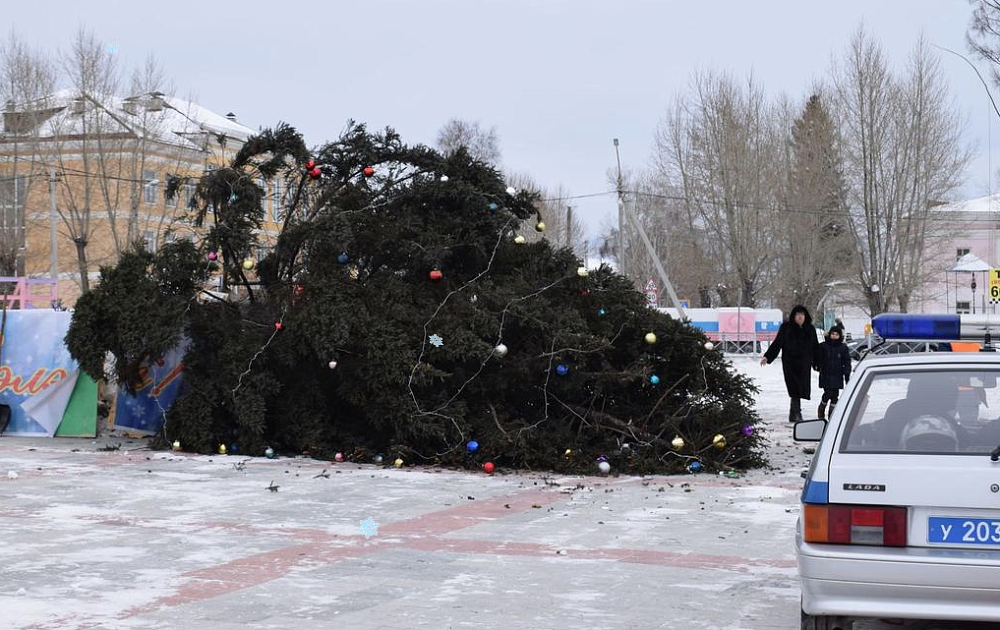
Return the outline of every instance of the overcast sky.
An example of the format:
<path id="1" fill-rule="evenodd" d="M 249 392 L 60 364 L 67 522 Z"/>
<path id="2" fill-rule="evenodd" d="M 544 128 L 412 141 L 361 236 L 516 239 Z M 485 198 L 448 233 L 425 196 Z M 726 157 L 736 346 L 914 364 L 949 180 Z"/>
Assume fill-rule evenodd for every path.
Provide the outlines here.
<path id="1" fill-rule="evenodd" d="M 814 81 L 826 77 L 832 54 L 843 52 L 852 33 L 862 21 L 883 44 L 891 59 L 901 65 L 921 31 L 935 44 L 966 52 L 964 39 L 971 8 L 964 0 L 709 1 L 627 0 L 515 0 L 215 1 L 122 2 L 118 1 L 6 2 L 3 18 L 29 41 L 50 48 L 65 46 L 81 23 L 109 43 L 117 44 L 123 65 L 139 64 L 150 52 L 159 58 L 182 96 L 193 95 L 199 103 L 222 114 L 233 110 L 244 124 L 256 129 L 283 120 L 300 128 L 311 145 L 336 137 L 349 117 L 376 127 L 393 125 L 408 143 L 432 143 L 440 126 L 452 115 L 497 126 L 506 169 L 530 172 L 539 183 L 554 188 L 561 184 L 574 196 L 608 190 L 606 172 L 614 163 L 613 137 L 620 137 L 623 166 L 639 170 L 649 164 L 653 135 L 671 97 L 685 90 L 696 68 L 724 69 L 743 76 L 753 71 L 768 92 L 803 100 Z M 958 102 L 968 117 L 968 141 L 978 150 L 962 194 L 968 198 L 988 193 L 991 122 L 995 156 L 1000 139 L 1000 125 L 974 72 L 960 59 L 947 55 L 942 60 Z M 617 212 L 613 195 L 571 201 L 594 237 Z"/>

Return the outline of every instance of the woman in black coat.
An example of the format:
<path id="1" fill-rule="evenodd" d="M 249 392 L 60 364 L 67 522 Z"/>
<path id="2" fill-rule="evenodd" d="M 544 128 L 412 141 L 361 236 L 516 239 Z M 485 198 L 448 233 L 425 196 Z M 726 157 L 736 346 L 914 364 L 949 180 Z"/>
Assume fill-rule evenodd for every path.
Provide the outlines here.
<path id="1" fill-rule="evenodd" d="M 781 352 L 784 378 L 788 394 L 791 399 L 789 417 L 790 422 L 802 422 L 801 399 L 809 400 L 811 392 L 811 370 L 817 362 L 819 342 L 808 310 L 801 304 L 791 310 L 788 320 L 781 325 L 775 338 L 761 360 L 761 365 L 771 364 Z"/>

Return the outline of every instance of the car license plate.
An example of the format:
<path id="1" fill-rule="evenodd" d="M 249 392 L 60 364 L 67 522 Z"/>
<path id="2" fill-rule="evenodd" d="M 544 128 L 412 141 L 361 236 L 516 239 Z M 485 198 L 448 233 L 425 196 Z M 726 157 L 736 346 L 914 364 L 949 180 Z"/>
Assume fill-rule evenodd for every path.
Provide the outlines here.
<path id="1" fill-rule="evenodd" d="M 971 545 L 1000 545 L 1000 519 L 976 518 L 929 517 L 928 528 L 928 543 Z"/>

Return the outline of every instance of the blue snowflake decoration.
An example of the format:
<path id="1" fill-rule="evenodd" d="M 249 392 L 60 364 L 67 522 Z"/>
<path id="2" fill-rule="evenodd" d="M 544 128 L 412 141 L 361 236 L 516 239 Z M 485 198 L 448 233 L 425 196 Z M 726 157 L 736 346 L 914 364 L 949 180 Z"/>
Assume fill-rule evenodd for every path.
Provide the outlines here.
<path id="1" fill-rule="evenodd" d="M 431 344 L 437 347 L 441 347 L 443 344 L 443 338 L 436 334 L 432 334 L 429 338 Z"/>
<path id="2" fill-rule="evenodd" d="M 118 52 L 119 48 L 117 44 L 112 43 L 109 47 L 109 51 L 113 54 Z"/>
<path id="3" fill-rule="evenodd" d="M 372 536 L 377 535 L 377 528 L 380 523 L 375 523 L 371 517 L 364 520 L 359 521 L 360 525 L 359 532 L 365 536 L 366 540 Z"/>

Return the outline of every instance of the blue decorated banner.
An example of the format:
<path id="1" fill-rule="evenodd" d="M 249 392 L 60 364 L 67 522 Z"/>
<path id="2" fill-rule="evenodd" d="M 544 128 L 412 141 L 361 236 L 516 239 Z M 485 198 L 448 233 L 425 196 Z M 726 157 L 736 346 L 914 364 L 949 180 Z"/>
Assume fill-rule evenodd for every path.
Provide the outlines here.
<path id="1" fill-rule="evenodd" d="M 0 403 L 11 406 L 11 422 L 4 435 L 52 436 L 58 428 L 77 379 L 78 367 L 63 342 L 71 321 L 71 313 L 63 311 L 37 310 L 8 310 L 0 369 Z"/>
<path id="2" fill-rule="evenodd" d="M 117 394 L 112 422 L 115 427 L 142 434 L 157 434 L 164 424 L 166 412 L 182 390 L 183 384 L 183 365 L 182 361 L 187 345 L 186 341 L 158 361 L 140 370 L 140 375 L 143 379 L 142 385 L 134 396 L 123 387 L 119 387 Z"/>

